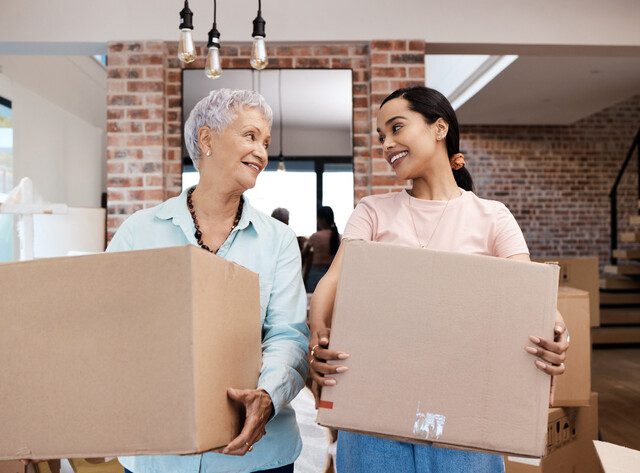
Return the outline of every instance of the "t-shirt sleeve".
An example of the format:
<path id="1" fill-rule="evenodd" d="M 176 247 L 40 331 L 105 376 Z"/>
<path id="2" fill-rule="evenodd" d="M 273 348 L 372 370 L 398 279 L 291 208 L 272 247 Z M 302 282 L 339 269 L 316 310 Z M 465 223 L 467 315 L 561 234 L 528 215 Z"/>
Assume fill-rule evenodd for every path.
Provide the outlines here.
<path id="1" fill-rule="evenodd" d="M 353 239 L 369 241 L 373 241 L 374 237 L 375 214 L 364 199 L 359 203 L 358 203 L 351 215 L 345 227 L 345 229 L 342 235 L 342 239 Z"/>
<path id="2" fill-rule="evenodd" d="M 493 248 L 495 256 L 506 258 L 518 254 L 530 254 L 522 231 L 514 217 L 507 207 L 501 204 L 499 208 L 494 231 L 494 237 Z"/>

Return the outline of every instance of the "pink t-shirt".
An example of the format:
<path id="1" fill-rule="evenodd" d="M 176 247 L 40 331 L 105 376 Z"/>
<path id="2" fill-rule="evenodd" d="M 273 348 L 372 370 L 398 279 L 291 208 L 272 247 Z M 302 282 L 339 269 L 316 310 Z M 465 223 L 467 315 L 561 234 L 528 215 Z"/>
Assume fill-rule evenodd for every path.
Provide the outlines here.
<path id="1" fill-rule="evenodd" d="M 481 199 L 472 192 L 460 189 L 462 194 L 448 202 L 424 200 L 412 197 L 405 191 L 368 196 L 362 199 L 353 211 L 343 234 L 343 238 L 392 243 L 405 246 L 418 247 L 425 244 L 429 250 L 445 251 L 503 257 L 508 257 L 518 254 L 529 253 L 522 231 L 511 213 L 504 204 L 497 201 Z"/>

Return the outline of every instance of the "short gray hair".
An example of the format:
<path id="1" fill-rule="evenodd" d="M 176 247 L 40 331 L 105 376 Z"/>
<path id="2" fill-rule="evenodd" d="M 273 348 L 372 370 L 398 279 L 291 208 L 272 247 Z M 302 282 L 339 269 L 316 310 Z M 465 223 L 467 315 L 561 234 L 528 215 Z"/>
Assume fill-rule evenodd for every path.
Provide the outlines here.
<path id="1" fill-rule="evenodd" d="M 235 90 L 223 88 L 218 90 L 211 91 L 209 95 L 200 100 L 193 108 L 185 124 L 184 137 L 187 150 L 196 168 L 199 169 L 200 151 L 198 144 L 198 130 L 203 126 L 208 126 L 214 131 L 218 133 L 222 132 L 237 116 L 238 111 L 241 107 L 256 108 L 260 111 L 271 126 L 273 118 L 273 113 L 271 108 L 266 102 L 263 96 L 257 92 L 249 90 Z"/>

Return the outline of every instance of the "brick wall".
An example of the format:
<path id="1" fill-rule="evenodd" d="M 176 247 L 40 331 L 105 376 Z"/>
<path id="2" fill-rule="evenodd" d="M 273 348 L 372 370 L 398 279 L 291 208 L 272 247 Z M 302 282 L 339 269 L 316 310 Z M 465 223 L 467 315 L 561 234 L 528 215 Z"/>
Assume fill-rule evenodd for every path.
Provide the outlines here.
<path id="1" fill-rule="evenodd" d="M 206 50 L 204 44 L 198 45 L 199 58 L 191 64 L 183 65 L 176 59 L 177 43 L 150 42 L 116 42 L 108 44 L 108 128 L 107 132 L 108 160 L 108 234 L 110 238 L 123 220 L 135 210 L 156 205 L 163 200 L 179 193 L 181 188 L 181 67 L 203 69 Z M 398 182 L 382 159 L 372 118 L 372 110 L 389 93 L 398 87 L 424 83 L 424 41 L 393 41 L 363 43 L 299 44 L 268 44 L 269 68 L 351 68 L 353 72 L 353 101 L 354 133 L 353 142 L 355 199 L 372 193 L 385 192 L 397 188 Z M 225 43 L 221 50 L 223 69 L 248 68 L 250 54 L 250 43 Z"/>
<path id="2" fill-rule="evenodd" d="M 482 197 L 500 200 L 509 206 L 521 225 L 533 255 L 537 257 L 598 254 L 602 264 L 608 256 L 609 240 L 608 192 L 640 122 L 640 95 L 569 126 L 526 127 L 520 126 L 461 126 L 462 149 L 467 155 L 469 168 L 476 182 L 476 192 Z M 151 42 L 109 43 L 108 52 L 108 229 L 110 238 L 124 218 L 136 210 L 154 205 L 178 193 L 181 187 L 181 65 L 175 56 L 176 43 Z M 424 43 L 420 41 L 400 41 L 390 40 L 367 43 L 313 44 L 269 44 L 270 68 L 353 68 L 354 148 L 355 200 L 372 193 L 386 192 L 404 187 L 406 183 L 397 180 L 382 157 L 375 130 L 375 113 L 382 99 L 395 88 L 424 83 Z M 622 217 L 636 211 L 637 175 L 634 160 L 621 185 L 619 213 Z M 249 43 L 223 44 L 223 69 L 247 68 L 250 48 Z M 186 67 L 203 68 L 205 47 L 199 44 L 199 59 Z M 621 231 L 628 227 L 625 220 L 620 219 Z"/>
<path id="3" fill-rule="evenodd" d="M 519 222 L 534 257 L 598 255 L 602 266 L 609 255 L 609 203 L 608 194 L 640 123 L 640 96 L 636 96 L 568 126 L 461 126 L 461 147 L 466 154 L 468 167 L 475 181 L 477 194 L 482 197 L 499 200 L 507 204 Z M 630 227 L 624 217 L 635 213 L 638 199 L 636 161 L 634 158 L 619 189 L 619 220 L 621 232 Z"/>

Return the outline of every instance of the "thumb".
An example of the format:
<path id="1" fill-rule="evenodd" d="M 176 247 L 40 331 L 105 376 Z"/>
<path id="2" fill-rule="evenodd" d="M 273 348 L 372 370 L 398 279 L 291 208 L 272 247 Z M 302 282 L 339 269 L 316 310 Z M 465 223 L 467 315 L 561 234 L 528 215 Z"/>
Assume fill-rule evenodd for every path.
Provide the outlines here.
<path id="1" fill-rule="evenodd" d="M 317 335 L 318 333 L 318 342 L 321 346 L 326 347 L 327 347 L 329 343 L 330 333 L 330 328 L 324 328 L 319 330 L 318 329 Z"/>
<path id="2" fill-rule="evenodd" d="M 245 395 L 245 394 L 244 390 L 241 390 L 233 388 L 228 388 L 227 390 L 227 394 L 232 400 L 240 402 L 243 402 Z"/>

